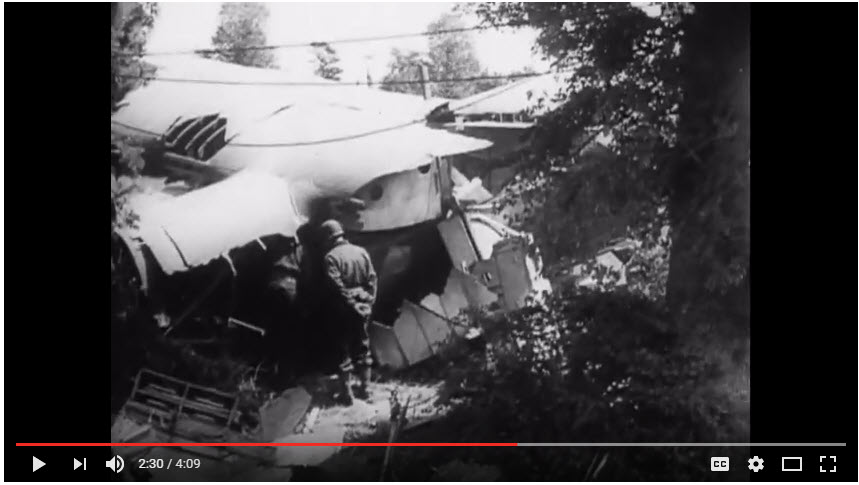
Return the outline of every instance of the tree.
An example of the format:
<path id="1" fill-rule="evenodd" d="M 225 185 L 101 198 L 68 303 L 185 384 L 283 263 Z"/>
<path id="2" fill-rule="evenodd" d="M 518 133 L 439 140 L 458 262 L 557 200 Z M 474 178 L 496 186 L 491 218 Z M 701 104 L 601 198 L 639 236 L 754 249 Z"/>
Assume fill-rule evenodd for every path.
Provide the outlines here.
<path id="1" fill-rule="evenodd" d="M 537 44 L 558 69 L 576 70 L 568 90 L 575 94 L 557 110 L 542 118 L 537 126 L 530 173 L 523 176 L 533 187 L 546 188 L 571 183 L 580 187 L 600 182 L 611 212 L 629 214 L 631 225 L 652 219 L 667 206 L 672 240 L 667 298 L 677 318 L 689 324 L 715 304 L 737 318 L 714 328 L 732 327 L 739 336 L 748 329 L 748 320 L 727 310 L 734 306 L 726 297 L 747 299 L 748 261 L 748 138 L 748 6 L 662 4 L 657 15 L 650 15 L 642 9 L 626 3 L 582 4 L 484 3 L 475 10 L 487 23 L 529 25 L 539 30 Z M 577 179 L 574 173 L 587 166 L 586 149 L 599 134 L 610 136 L 614 163 L 605 166 L 601 178 Z M 572 242 L 561 238 L 559 248 Z"/>
<path id="2" fill-rule="evenodd" d="M 343 70 L 336 65 L 340 60 L 339 57 L 333 47 L 326 43 L 314 43 L 313 46 L 317 64 L 315 74 L 326 79 L 338 81 Z"/>
<path id="3" fill-rule="evenodd" d="M 417 95 L 421 95 L 423 91 L 421 86 L 418 82 L 420 78 L 419 70 L 422 63 L 426 62 L 424 55 L 415 51 L 403 51 L 397 48 L 393 48 L 391 52 L 391 60 L 388 66 L 389 73 L 383 78 L 381 88 L 389 91 L 405 93 Z"/>
<path id="4" fill-rule="evenodd" d="M 471 36 L 468 32 L 449 32 L 466 27 L 455 13 L 445 13 L 428 25 L 427 32 L 438 32 L 429 36 L 429 52 L 425 59 L 419 53 L 411 51 L 403 52 L 396 48 L 391 51 L 392 59 L 389 65 L 389 71 L 382 83 L 382 89 L 413 94 L 422 94 L 419 71 L 421 62 L 427 65 L 429 78 L 433 80 L 472 78 L 489 75 L 479 63 Z M 433 96 L 438 97 L 456 99 L 466 97 L 504 83 L 504 79 L 482 80 L 433 83 L 431 90 Z"/>
<path id="5" fill-rule="evenodd" d="M 111 112 L 115 111 L 118 105 L 127 93 L 144 83 L 143 76 L 154 74 L 154 67 L 143 62 L 141 58 L 145 51 L 145 45 L 152 28 L 158 11 L 156 3 L 127 3 L 123 4 L 111 3 L 112 21 L 112 43 L 111 64 L 112 78 L 111 101 Z M 133 222 L 134 217 L 126 209 L 124 202 L 125 195 L 133 186 L 133 178 L 143 169 L 142 149 L 127 141 L 111 136 L 111 189 L 112 223 L 121 225 Z"/>
<path id="6" fill-rule="evenodd" d="M 204 56 L 226 62 L 253 67 L 271 68 L 275 66 L 274 56 L 271 50 L 262 47 L 266 45 L 265 25 L 269 15 L 268 7 L 263 3 L 223 3 L 219 15 L 219 25 L 212 39 L 213 51 L 203 52 Z"/>
<path id="7" fill-rule="evenodd" d="M 146 42 L 153 26 L 158 12 L 158 5 L 154 3 L 111 3 L 112 23 L 112 40 L 111 67 L 112 74 L 111 107 L 113 111 L 116 104 L 131 90 L 141 85 L 143 81 L 138 78 L 154 73 L 154 68 L 142 62 L 140 58 L 144 53 Z"/>
<path id="8" fill-rule="evenodd" d="M 484 70 L 481 75 L 486 77 L 486 79 L 476 80 L 473 84 L 475 93 L 480 93 L 508 83 L 517 81 L 525 77 L 524 75 L 536 74 L 533 68 L 526 66 L 522 68 L 511 72 L 504 73 L 496 72 L 491 72 Z"/>
<path id="9" fill-rule="evenodd" d="M 477 58 L 472 38 L 469 32 L 454 32 L 429 36 L 429 69 L 430 77 L 434 79 L 465 78 L 480 76 L 484 73 Z M 440 83 L 433 86 L 434 96 L 446 98 L 462 98 L 477 92 L 473 83 Z M 465 27 L 459 16 L 453 13 L 444 13 L 437 20 L 429 24 L 427 31 L 432 32 L 448 31 Z"/>
<path id="10" fill-rule="evenodd" d="M 148 331 L 153 328 L 146 319 L 141 318 L 138 280 L 135 271 L 130 270 L 129 256 L 115 229 L 134 225 L 137 217 L 128 209 L 127 198 L 131 191 L 135 190 L 137 178 L 144 165 L 143 148 L 130 139 L 116 136 L 111 133 L 111 362 L 111 408 L 113 412 L 122 405 L 129 390 L 127 385 L 140 365 L 136 359 L 145 354 L 145 344 L 148 340 Z M 154 67 L 146 64 L 141 58 L 145 51 L 145 45 L 158 12 L 156 3 L 111 3 L 112 23 L 112 40 L 111 67 L 112 78 L 111 101 L 111 113 L 115 112 L 125 95 L 145 82 L 141 77 L 154 74 Z"/>

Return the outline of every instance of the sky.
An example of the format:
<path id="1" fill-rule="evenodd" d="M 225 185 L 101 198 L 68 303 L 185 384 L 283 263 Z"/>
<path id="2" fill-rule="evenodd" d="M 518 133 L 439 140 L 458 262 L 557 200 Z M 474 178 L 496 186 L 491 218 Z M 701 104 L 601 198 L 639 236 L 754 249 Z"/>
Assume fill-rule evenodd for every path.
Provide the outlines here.
<path id="1" fill-rule="evenodd" d="M 424 32 L 429 23 L 454 7 L 455 3 L 410 2 L 406 3 L 268 3 L 270 14 L 266 31 L 268 44 L 301 43 L 349 38 Z M 219 3 L 160 3 L 158 16 L 148 42 L 149 52 L 209 48 L 218 22 Z M 489 71 L 501 73 L 515 72 L 527 66 L 538 71 L 546 70 L 549 64 L 531 50 L 537 33 L 529 29 L 506 29 L 502 31 L 475 31 L 471 33 L 479 61 Z M 402 39 L 332 45 L 339 55 L 343 81 L 365 81 L 369 71 L 372 80 L 379 80 L 386 74 L 391 49 L 395 47 L 406 50 L 427 51 L 427 37 L 421 36 Z M 311 76 L 315 67 L 311 50 L 306 48 L 275 50 L 278 65 L 297 74 Z M 477 25 L 479 19 L 463 16 L 465 26 Z"/>

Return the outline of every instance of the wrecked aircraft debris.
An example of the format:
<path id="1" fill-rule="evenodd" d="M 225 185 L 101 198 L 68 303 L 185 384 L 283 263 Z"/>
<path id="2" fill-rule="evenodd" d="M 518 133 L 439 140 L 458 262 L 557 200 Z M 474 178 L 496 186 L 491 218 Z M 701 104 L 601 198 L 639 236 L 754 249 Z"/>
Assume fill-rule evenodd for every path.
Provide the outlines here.
<path id="1" fill-rule="evenodd" d="M 506 312 L 523 306 L 527 295 L 549 290 L 530 238 L 481 213 L 468 211 L 469 205 L 484 203 L 491 195 L 477 178 L 470 179 L 454 168 L 450 157 L 487 149 L 493 143 L 417 123 L 363 137 L 348 137 L 344 135 L 376 127 L 393 126 L 419 111 L 426 115 L 439 104 L 392 102 L 408 96 L 359 88 L 366 95 L 358 106 L 349 106 L 316 93 L 285 99 L 295 93 L 273 90 L 270 96 L 254 97 L 241 106 L 233 104 L 229 86 L 206 86 L 211 96 L 185 92 L 189 97 L 167 105 L 166 112 L 153 113 L 146 99 L 170 97 L 186 87 L 155 82 L 129 95 L 127 105 L 114 116 L 112 128 L 128 135 L 130 125 L 150 139 L 164 138 L 183 152 L 160 159 L 162 166 L 175 166 L 183 176 L 219 172 L 224 179 L 178 196 L 140 197 L 132 209 L 139 214 L 138 227 L 118 233 L 137 274 L 141 291 L 168 331 L 191 319 L 225 323 L 263 336 L 269 333 L 262 296 L 274 261 L 293 251 L 302 224 L 335 216 L 344 225 L 351 240 L 367 249 L 379 274 L 379 291 L 371 329 L 371 348 L 380 364 L 400 369 L 439 354 L 448 344 L 469 331 L 452 322 L 463 309 L 493 305 Z M 231 76 L 276 76 L 271 71 L 222 65 L 214 61 L 198 61 L 213 73 L 228 70 Z M 306 139 L 302 134 L 328 140 L 324 143 L 279 143 L 287 138 Z M 199 144 L 215 135 L 224 137 L 221 144 Z M 312 241 L 301 241 L 301 247 L 312 253 Z M 217 110 L 219 102 L 232 103 L 229 109 Z M 299 299 L 311 297 L 298 291 Z"/>

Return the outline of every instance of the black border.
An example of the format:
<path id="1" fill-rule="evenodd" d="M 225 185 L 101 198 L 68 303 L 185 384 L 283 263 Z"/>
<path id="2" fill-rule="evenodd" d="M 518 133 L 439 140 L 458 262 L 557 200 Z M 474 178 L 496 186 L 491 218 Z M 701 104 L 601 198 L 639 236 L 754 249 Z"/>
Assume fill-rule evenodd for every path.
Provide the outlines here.
<path id="1" fill-rule="evenodd" d="M 857 4 L 752 4 L 752 36 L 754 127 L 757 148 L 752 200 L 754 227 L 752 241 L 757 279 L 752 291 L 752 442 L 848 442 L 837 455 L 844 472 L 838 480 L 856 482 L 857 326 L 852 307 L 857 288 L 852 273 L 857 256 L 852 251 L 852 234 L 847 251 L 843 233 L 849 224 L 851 235 L 857 191 L 853 177 L 857 175 L 857 64 Z M 817 458 L 817 450 L 757 449 L 751 451 L 773 457 L 802 456 Z M 764 475 L 753 479 L 794 481 L 799 474 Z M 829 479 L 818 472 L 801 478 L 814 481 Z M 771 460 L 771 471 L 781 464 Z"/>
<path id="2" fill-rule="evenodd" d="M 110 4 L 45 3 L 8 5 L 5 10 L 5 204 L 5 262 L 5 427 L 5 480 L 109 480 L 103 460 L 110 454 L 108 448 L 72 449 L 67 448 L 39 449 L 15 448 L 15 442 L 109 442 L 109 359 L 110 329 L 108 317 L 107 234 L 100 241 L 91 234 L 106 233 L 108 213 L 95 180 L 106 155 L 107 129 L 108 104 L 107 23 Z M 87 471 L 69 469 L 73 457 L 88 459 Z M 37 472 L 32 472 L 33 454 L 47 464 Z"/>
<path id="3" fill-rule="evenodd" d="M 103 179 L 106 136 L 97 134 L 107 126 L 107 20 L 109 4 L 7 4 L 6 9 L 6 212 L 6 404 L 6 480 L 110 480 L 109 471 L 92 465 L 110 456 L 108 449 L 16 449 L 15 442 L 109 442 L 108 355 L 107 284 L 95 269 L 104 262 L 108 240 L 91 237 L 106 228 L 107 212 L 94 180 Z M 753 4 L 754 101 L 756 145 L 755 187 L 752 193 L 755 224 L 754 241 L 757 281 L 753 291 L 753 442 L 848 442 L 839 454 L 839 481 L 856 481 L 856 358 L 857 324 L 852 320 L 853 280 L 852 236 L 842 236 L 844 226 L 852 226 L 857 123 L 854 111 L 857 89 L 856 4 Z M 66 467 L 73 457 L 88 457 L 89 470 L 73 472 Z M 792 480 L 794 476 L 770 474 L 752 475 L 753 480 Z M 36 454 L 49 465 L 33 474 L 30 456 Z M 757 448 L 749 453 L 777 455 L 783 451 Z M 803 479 L 819 480 L 830 477 L 803 475 Z M 802 455 L 816 457 L 814 449 Z"/>

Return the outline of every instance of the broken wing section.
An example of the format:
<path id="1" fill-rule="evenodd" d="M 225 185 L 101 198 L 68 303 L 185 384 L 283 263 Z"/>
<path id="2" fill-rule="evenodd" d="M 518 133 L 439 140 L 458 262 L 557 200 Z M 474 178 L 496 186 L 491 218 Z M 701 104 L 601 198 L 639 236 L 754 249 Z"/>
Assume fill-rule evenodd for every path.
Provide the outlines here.
<path id="1" fill-rule="evenodd" d="M 226 254 L 231 250 L 266 235 L 280 234 L 289 237 L 293 237 L 302 220 L 295 207 L 287 184 L 284 180 L 272 175 L 256 172 L 244 172 L 212 185 L 177 197 L 148 204 L 142 199 L 133 209 L 140 217 L 136 236 L 146 245 L 165 274 L 169 275 L 203 265 Z"/>

